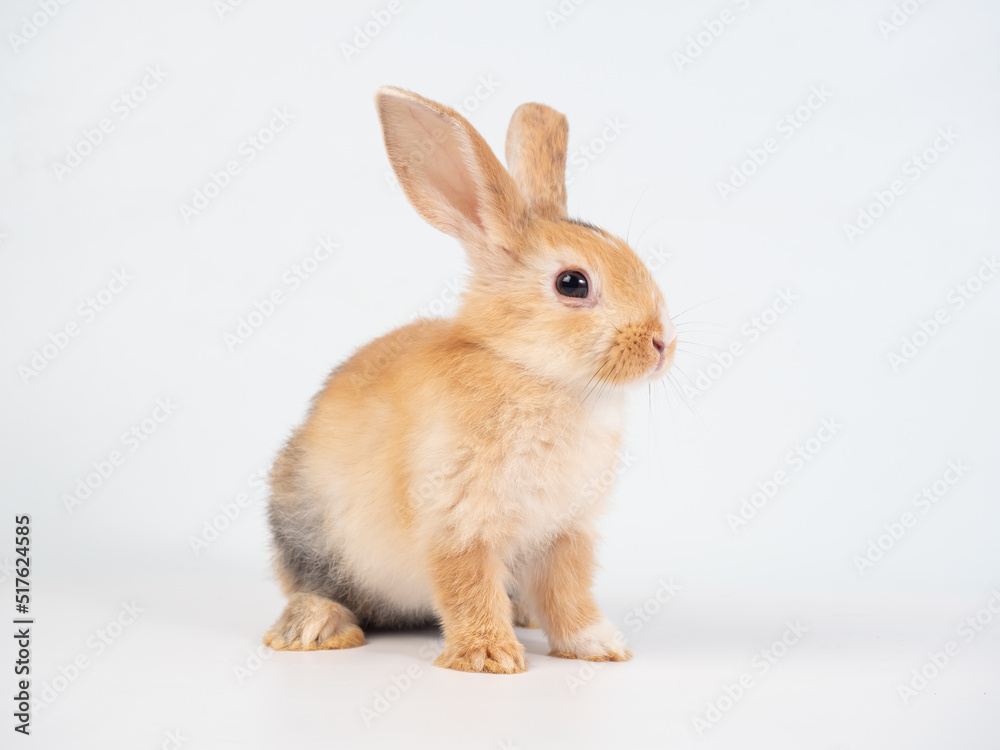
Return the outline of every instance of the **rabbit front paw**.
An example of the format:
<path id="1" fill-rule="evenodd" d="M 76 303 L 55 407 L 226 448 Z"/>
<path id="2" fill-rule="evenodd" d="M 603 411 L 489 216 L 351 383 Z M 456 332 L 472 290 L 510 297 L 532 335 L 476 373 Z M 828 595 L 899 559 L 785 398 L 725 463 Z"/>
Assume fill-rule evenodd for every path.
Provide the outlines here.
<path id="1" fill-rule="evenodd" d="M 492 639 L 481 638 L 473 641 L 446 645 L 443 651 L 433 663 L 437 666 L 460 671 L 501 674 L 513 674 L 523 672 L 527 669 L 523 646 L 515 639 Z"/>
<path id="2" fill-rule="evenodd" d="M 561 658 L 580 659 L 599 662 L 608 661 L 628 661 L 632 656 L 632 652 L 625 647 L 625 638 L 621 632 L 606 620 L 602 620 L 585 628 L 569 637 L 551 642 L 552 650 L 549 655 Z"/>

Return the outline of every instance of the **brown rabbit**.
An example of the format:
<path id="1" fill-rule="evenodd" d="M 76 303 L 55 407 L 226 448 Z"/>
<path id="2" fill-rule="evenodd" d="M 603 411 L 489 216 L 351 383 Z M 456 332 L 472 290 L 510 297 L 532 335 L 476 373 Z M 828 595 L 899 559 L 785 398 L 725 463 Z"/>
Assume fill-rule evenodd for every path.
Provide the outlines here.
<path id="1" fill-rule="evenodd" d="M 363 645 L 362 627 L 398 627 L 440 621 L 446 643 L 436 665 L 473 672 L 516 673 L 526 669 L 524 651 L 514 632 L 514 610 L 538 620 L 556 657 L 620 661 L 632 655 L 593 598 L 595 520 L 606 504 L 600 477 L 613 467 L 620 447 L 626 387 L 660 379 L 672 364 L 677 338 L 660 289 L 635 253 L 622 239 L 566 215 L 565 169 L 568 128 L 565 117 L 544 105 L 526 103 L 514 113 L 506 140 L 507 172 L 476 130 L 456 111 L 407 91 L 386 87 L 375 98 L 390 161 L 410 202 L 430 224 L 461 241 L 472 271 L 456 318 L 417 321 L 371 342 L 333 372 L 306 419 L 279 455 L 271 474 L 270 518 L 278 577 L 290 602 L 264 642 L 281 650 L 339 649 Z"/>

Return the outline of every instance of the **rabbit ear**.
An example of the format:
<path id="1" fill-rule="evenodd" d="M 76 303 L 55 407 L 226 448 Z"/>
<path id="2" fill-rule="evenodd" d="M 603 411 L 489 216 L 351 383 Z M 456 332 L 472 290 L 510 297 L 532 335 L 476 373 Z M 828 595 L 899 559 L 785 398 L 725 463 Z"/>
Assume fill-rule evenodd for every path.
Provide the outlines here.
<path id="1" fill-rule="evenodd" d="M 489 266 L 504 262 L 512 256 L 519 230 L 528 220 L 527 206 L 514 181 L 476 130 L 454 110 L 408 91 L 393 87 L 383 87 L 376 92 L 375 101 L 390 162 L 407 197 L 419 214 L 434 227 L 458 239 L 466 248 L 473 264 Z"/>
<path id="2" fill-rule="evenodd" d="M 564 115 L 547 106 L 534 103 L 527 103 L 520 106 L 513 114 L 507 134 L 505 152 L 508 167 L 522 193 L 527 199 L 532 216 L 547 219 L 561 219 L 567 216 L 565 173 L 568 136 L 568 123 Z"/>

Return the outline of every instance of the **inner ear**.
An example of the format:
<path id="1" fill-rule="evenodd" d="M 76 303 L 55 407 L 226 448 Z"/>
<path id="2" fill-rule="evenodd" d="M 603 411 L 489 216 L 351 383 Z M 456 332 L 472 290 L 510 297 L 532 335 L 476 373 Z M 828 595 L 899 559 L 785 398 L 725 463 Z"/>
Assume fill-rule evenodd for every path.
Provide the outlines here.
<path id="1" fill-rule="evenodd" d="M 446 118 L 426 108 L 405 104 L 405 116 L 412 118 L 417 127 L 402 131 L 412 133 L 410 138 L 398 144 L 396 148 L 409 150 L 412 157 L 404 161 L 410 168 L 422 171 L 427 181 L 436 187 L 446 201 L 480 229 L 484 229 L 479 202 L 477 186 L 473 176 L 472 155 L 467 153 L 457 128 Z"/>
<path id="2" fill-rule="evenodd" d="M 501 256 L 499 248 L 515 240 L 529 217 L 528 208 L 513 179 L 501 165 L 480 134 L 456 111 L 411 92 L 392 87 L 382 87 L 376 93 L 375 100 L 388 156 L 405 195 L 421 216 L 433 226 L 460 240 L 474 264 L 492 264 Z"/>

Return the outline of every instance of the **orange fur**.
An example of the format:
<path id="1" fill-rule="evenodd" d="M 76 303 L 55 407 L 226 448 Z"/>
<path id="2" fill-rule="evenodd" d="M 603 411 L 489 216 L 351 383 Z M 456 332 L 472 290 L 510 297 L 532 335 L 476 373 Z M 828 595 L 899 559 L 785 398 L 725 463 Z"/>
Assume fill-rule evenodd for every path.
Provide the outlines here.
<path id="1" fill-rule="evenodd" d="M 436 605 L 440 615 L 445 637 L 445 648 L 434 663 L 440 666 L 463 671 L 510 674 L 524 671 L 526 667 L 523 648 L 517 640 L 512 627 L 512 607 L 504 587 L 505 570 L 495 551 L 482 542 L 476 542 L 460 550 L 443 550 L 432 554 L 431 567 Z"/>
<path id="2" fill-rule="evenodd" d="M 574 639 L 581 633 L 601 624 L 603 617 L 591 591 L 596 563 L 594 552 L 594 540 L 589 534 L 564 533 L 554 540 L 529 573 L 528 594 L 553 647 L 551 655 L 566 658 L 583 658 L 594 661 L 623 661 L 631 657 L 631 652 L 624 648 L 624 643 L 609 643 L 595 653 L 581 651 Z"/>
<path id="3" fill-rule="evenodd" d="M 272 473 L 271 517 L 278 573 L 291 602 L 275 629 L 282 643 L 317 643 L 316 624 L 358 641 L 347 623 L 387 625 L 437 616 L 444 626 L 446 647 L 436 664 L 460 670 L 511 673 L 525 669 L 523 650 L 515 638 L 508 584 L 524 594 L 516 606 L 518 621 L 540 620 L 556 655 L 615 660 L 627 658 L 628 652 L 591 597 L 594 526 L 607 501 L 601 476 L 615 465 L 624 421 L 624 387 L 662 378 L 672 362 L 675 336 L 663 296 L 645 265 L 625 242 L 607 232 L 565 218 L 565 117 L 542 105 L 525 105 L 515 113 L 507 141 L 508 174 L 470 123 L 453 110 L 409 92 L 385 88 L 375 96 L 389 157 L 408 199 L 428 222 L 462 242 L 473 270 L 455 319 L 417 321 L 369 343 L 332 374 L 305 422 L 281 453 Z M 574 300 L 558 294 L 554 280 L 567 269 L 578 269 L 589 279 L 589 296 Z M 318 596 L 307 608 L 297 597 Z M 603 488 L 583 499 L 584 488 Z"/>
<path id="4" fill-rule="evenodd" d="M 322 650 L 348 648 L 364 645 L 365 639 L 352 613 L 336 603 L 315 595 L 300 593 L 293 595 L 278 621 L 265 636 L 264 643 L 277 650 Z"/>
<path id="5" fill-rule="evenodd" d="M 544 105 L 532 103 L 522 104 L 515 112 L 508 129 L 505 151 L 508 167 L 521 192 L 528 201 L 532 216 L 536 218 L 553 219 L 565 218 L 567 201 L 565 179 L 565 169 L 568 138 L 568 125 L 565 116 Z"/>
<path id="6" fill-rule="evenodd" d="M 550 546 L 536 568 L 530 582 L 530 593 L 547 633 L 553 638 L 563 640 L 598 621 L 600 613 L 591 593 L 591 588 L 595 564 L 592 541 L 588 536 L 580 534 L 561 534 Z"/>

